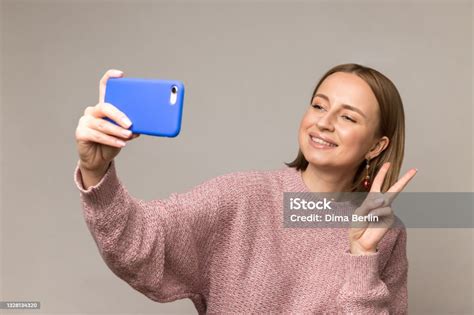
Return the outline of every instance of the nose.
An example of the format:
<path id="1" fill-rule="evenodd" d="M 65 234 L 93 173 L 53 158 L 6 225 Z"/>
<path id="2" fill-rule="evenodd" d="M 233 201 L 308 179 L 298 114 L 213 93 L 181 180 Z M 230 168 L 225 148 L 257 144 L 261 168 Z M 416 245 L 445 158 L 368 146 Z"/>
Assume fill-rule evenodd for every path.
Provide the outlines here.
<path id="1" fill-rule="evenodd" d="M 332 131 L 334 130 L 333 120 L 332 122 L 333 117 L 331 113 L 326 113 L 322 115 L 319 118 L 316 123 L 317 127 L 321 130 L 325 130 Z"/>

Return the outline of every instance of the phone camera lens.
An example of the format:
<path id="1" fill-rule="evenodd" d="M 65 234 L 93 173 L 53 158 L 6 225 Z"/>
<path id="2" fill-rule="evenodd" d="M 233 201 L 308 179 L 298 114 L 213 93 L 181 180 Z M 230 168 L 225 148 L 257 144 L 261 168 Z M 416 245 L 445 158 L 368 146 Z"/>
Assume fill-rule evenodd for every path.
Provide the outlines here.
<path id="1" fill-rule="evenodd" d="M 172 86 L 172 93 L 175 94 L 177 93 L 177 87 L 176 86 Z"/>

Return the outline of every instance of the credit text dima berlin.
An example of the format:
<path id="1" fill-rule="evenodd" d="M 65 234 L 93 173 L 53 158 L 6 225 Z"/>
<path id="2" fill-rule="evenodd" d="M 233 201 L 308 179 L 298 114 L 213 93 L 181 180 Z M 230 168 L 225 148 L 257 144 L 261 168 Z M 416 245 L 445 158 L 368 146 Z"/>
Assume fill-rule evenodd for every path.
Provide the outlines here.
<path id="1" fill-rule="evenodd" d="M 317 214 L 304 215 L 300 215 L 292 214 L 290 217 L 291 222 L 379 222 L 379 217 L 371 214 L 364 216 L 353 214 L 352 216 L 344 215 L 327 214 L 323 215 Z"/>

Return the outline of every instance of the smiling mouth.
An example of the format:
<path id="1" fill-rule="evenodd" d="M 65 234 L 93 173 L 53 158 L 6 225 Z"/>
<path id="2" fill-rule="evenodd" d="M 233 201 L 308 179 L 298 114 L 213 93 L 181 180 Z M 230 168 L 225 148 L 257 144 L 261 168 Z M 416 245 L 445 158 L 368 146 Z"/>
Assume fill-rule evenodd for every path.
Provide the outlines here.
<path id="1" fill-rule="evenodd" d="M 337 145 L 330 143 L 318 138 L 310 136 L 312 142 L 317 143 L 317 144 L 329 147 L 337 147 Z"/>

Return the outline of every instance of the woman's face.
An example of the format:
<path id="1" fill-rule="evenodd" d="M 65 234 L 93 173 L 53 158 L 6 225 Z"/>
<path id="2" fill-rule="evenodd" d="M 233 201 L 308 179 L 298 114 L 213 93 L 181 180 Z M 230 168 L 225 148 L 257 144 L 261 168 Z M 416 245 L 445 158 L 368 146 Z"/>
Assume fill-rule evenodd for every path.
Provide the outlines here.
<path id="1" fill-rule="evenodd" d="M 299 142 L 301 151 L 309 163 L 321 167 L 356 168 L 366 157 L 373 158 L 375 154 L 370 155 L 369 151 L 377 142 L 375 134 L 379 119 L 379 108 L 376 98 L 368 84 L 357 75 L 343 72 L 337 72 L 329 76 L 322 82 L 301 122 L 299 132 Z M 330 145 L 322 142 L 316 138 L 321 138 L 333 143 Z M 378 145 L 375 151 L 381 151 Z"/>

